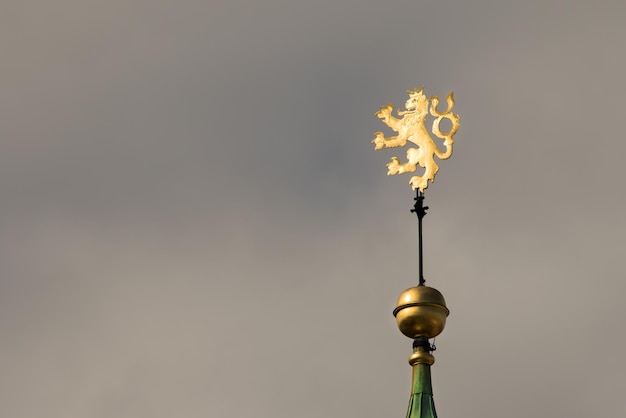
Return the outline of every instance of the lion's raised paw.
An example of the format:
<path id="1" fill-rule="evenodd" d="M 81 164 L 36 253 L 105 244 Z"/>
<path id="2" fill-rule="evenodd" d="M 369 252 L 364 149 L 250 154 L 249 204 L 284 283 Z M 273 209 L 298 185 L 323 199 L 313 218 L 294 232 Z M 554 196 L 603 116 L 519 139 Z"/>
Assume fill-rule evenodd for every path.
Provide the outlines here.
<path id="1" fill-rule="evenodd" d="M 371 141 L 374 145 L 375 143 L 375 150 L 379 150 L 384 148 L 384 140 L 385 142 L 384 136 L 382 132 L 376 132 L 376 137 Z"/>

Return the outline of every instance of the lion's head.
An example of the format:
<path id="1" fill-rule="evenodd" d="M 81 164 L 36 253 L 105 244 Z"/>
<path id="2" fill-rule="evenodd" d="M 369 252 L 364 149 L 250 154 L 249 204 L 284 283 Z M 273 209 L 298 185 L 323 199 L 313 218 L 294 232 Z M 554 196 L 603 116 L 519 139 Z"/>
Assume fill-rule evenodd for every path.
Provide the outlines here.
<path id="1" fill-rule="evenodd" d="M 410 111 L 414 111 L 418 116 L 423 117 L 427 116 L 428 110 L 428 99 L 422 94 L 424 87 L 419 88 L 421 89 L 415 89 L 411 91 L 407 91 L 409 98 L 406 102 L 405 105 L 406 110 Z"/>

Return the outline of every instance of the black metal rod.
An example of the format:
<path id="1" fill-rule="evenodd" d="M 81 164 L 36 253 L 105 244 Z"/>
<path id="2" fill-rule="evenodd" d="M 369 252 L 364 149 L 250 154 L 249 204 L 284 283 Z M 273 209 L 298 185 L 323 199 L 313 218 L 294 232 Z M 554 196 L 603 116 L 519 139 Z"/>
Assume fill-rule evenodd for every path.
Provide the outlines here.
<path id="1" fill-rule="evenodd" d="M 426 214 L 427 206 L 423 206 L 424 197 L 424 193 L 417 189 L 416 190 L 416 194 L 414 208 L 410 211 L 417 214 L 418 220 L 418 243 L 419 265 L 419 284 L 420 286 L 424 285 L 425 281 L 423 273 L 423 250 L 422 227 L 422 219 Z"/>
<path id="2" fill-rule="evenodd" d="M 418 217 L 418 236 L 419 258 L 419 284 L 422 285 L 426 282 L 425 281 L 423 273 L 423 249 L 422 226 L 422 217 Z"/>

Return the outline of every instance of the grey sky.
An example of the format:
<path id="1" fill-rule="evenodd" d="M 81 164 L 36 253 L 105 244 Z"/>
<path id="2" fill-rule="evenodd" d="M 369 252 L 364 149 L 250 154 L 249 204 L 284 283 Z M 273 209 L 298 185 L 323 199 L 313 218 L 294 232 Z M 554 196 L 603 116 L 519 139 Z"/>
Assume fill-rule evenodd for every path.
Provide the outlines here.
<path id="1" fill-rule="evenodd" d="M 0 8 L 0 323 L 0 416 L 72 418 L 267 417 L 403 417 L 409 397 L 411 342 L 398 332 L 391 313 L 399 293 L 416 282 L 416 222 L 408 211 L 413 201 L 407 177 L 386 177 L 385 162 L 399 151 L 373 152 L 372 137 L 385 126 L 373 115 L 381 104 L 404 104 L 407 89 L 426 85 L 426 94 L 442 96 L 454 90 L 461 121 L 453 158 L 440 164 L 441 170 L 425 197 L 431 209 L 425 220 L 426 280 L 444 294 L 451 312 L 445 332 L 438 338 L 433 383 L 439 417 L 619 417 L 625 414 L 624 258 L 624 120 L 626 5 L 616 1 L 437 1 L 313 1 L 31 1 L 7 1 Z"/>

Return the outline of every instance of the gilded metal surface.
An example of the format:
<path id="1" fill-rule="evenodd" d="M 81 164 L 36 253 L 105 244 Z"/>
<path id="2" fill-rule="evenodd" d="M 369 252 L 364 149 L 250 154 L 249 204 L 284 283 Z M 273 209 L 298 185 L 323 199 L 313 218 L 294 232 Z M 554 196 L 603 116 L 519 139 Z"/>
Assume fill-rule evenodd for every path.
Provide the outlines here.
<path id="1" fill-rule="evenodd" d="M 377 132 L 372 142 L 375 146 L 375 150 L 405 146 L 408 140 L 419 147 L 407 149 L 407 162 L 401 163 L 398 157 L 393 157 L 387 165 L 389 175 L 415 172 L 418 165 L 425 169 L 423 176 L 413 176 L 409 181 L 413 189 L 418 189 L 423 192 L 428 186 L 428 181 L 433 182 L 439 169 L 434 157 L 444 160 L 449 158 L 452 154 L 453 136 L 459 128 L 459 115 L 451 113 L 455 103 L 452 91 L 447 97 L 447 108 L 443 113 L 437 110 L 440 99 L 434 95 L 428 99 L 424 96 L 423 88 L 407 91 L 409 98 L 406 102 L 404 111 L 398 110 L 397 114 L 403 118 L 397 118 L 392 115 L 393 107 L 391 103 L 382 107 L 375 115 L 399 135 L 386 138 L 382 132 Z M 428 132 L 424 124 L 429 111 L 435 118 L 432 125 L 432 133 L 439 138 L 444 140 L 445 151 L 441 151 Z M 449 132 L 445 133 L 441 131 L 440 124 L 443 119 L 449 119 L 452 125 Z"/>
<path id="2" fill-rule="evenodd" d="M 426 347 L 417 347 L 413 353 L 409 357 L 409 363 L 412 367 L 418 364 L 425 364 L 430 365 L 434 364 L 435 359 L 433 355 L 427 351 Z"/>
<path id="3" fill-rule="evenodd" d="M 401 293 L 393 313 L 396 318 L 398 327 L 403 334 L 410 338 L 424 337 L 433 338 L 440 334 L 445 327 L 446 321 L 449 311 L 446 306 L 444 297 L 440 292 L 433 288 L 422 285 L 407 289 Z"/>

